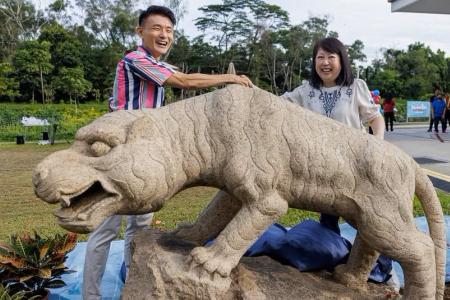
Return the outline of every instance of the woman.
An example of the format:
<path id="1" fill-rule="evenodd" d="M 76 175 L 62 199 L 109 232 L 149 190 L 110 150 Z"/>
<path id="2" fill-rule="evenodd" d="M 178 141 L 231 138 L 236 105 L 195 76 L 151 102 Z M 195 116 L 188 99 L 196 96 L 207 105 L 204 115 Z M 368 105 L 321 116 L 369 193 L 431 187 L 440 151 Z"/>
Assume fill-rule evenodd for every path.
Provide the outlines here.
<path id="1" fill-rule="evenodd" d="M 324 38 L 317 41 L 313 49 L 312 72 L 310 81 L 304 83 L 291 92 L 287 92 L 282 96 L 292 102 L 300 105 L 315 112 L 358 129 L 364 130 L 363 123 L 367 122 L 372 129 L 375 136 L 381 139 L 384 139 L 384 122 L 377 105 L 373 101 L 369 89 L 364 81 L 353 77 L 347 51 L 344 45 L 337 38 Z M 321 214 L 320 223 L 339 233 L 338 221 L 339 217 L 325 214 Z"/>
<path id="2" fill-rule="evenodd" d="M 388 131 L 389 129 L 389 124 L 390 126 L 390 130 L 393 131 L 393 124 L 395 116 L 394 117 L 395 109 L 395 101 L 393 97 L 390 93 L 387 93 L 384 100 L 382 105 L 385 123 L 385 130 Z"/>

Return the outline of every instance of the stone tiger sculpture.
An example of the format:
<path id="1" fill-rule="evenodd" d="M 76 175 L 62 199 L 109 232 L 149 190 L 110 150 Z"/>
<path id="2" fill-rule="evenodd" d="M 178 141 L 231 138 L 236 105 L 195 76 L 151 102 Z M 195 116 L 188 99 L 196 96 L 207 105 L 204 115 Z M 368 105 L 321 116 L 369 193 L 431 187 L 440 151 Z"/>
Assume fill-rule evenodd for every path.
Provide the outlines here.
<path id="1" fill-rule="evenodd" d="M 68 149 L 51 154 L 36 167 L 33 176 L 36 194 L 48 203 L 60 203 L 61 207 L 55 214 L 61 226 L 74 232 L 90 232 L 108 216 L 115 214 L 142 214 L 159 210 L 168 199 L 181 190 L 200 185 L 217 187 L 220 191 L 192 225 L 180 226 L 174 234 L 201 244 L 210 237 L 218 235 L 212 246 L 194 248 L 190 255 L 192 262 L 212 273 L 227 277 L 247 249 L 267 227 L 288 211 L 288 207 L 338 215 L 359 229 L 347 264 L 336 267 L 335 278 L 347 285 L 363 286 L 374 263 L 380 252 L 399 261 L 405 273 L 405 298 L 443 298 L 446 239 L 444 220 L 441 206 L 430 180 L 414 160 L 394 145 L 304 109 L 263 90 L 232 85 L 223 89 L 148 111 L 118 111 L 104 115 L 78 131 L 73 145 Z M 416 229 L 413 214 L 413 193 L 419 197 L 429 224 L 431 238 Z"/>

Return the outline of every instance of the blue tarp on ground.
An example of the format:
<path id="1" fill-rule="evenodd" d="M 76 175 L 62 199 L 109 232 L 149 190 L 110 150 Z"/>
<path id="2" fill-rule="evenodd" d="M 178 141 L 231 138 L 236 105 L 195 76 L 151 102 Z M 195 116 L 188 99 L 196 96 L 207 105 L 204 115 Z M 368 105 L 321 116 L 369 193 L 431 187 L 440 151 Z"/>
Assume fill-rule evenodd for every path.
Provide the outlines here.
<path id="1" fill-rule="evenodd" d="M 447 244 L 446 267 L 446 280 L 445 278 L 446 283 L 450 282 L 450 250 L 449 246 L 450 236 L 450 216 L 445 216 Z M 353 243 L 356 234 L 356 230 L 346 223 L 340 225 L 340 227 L 342 236 L 347 239 Z M 418 229 L 425 233 L 429 234 L 427 221 L 425 217 L 417 217 L 415 220 Z M 394 261 L 393 267 L 397 275 L 401 285 L 403 288 L 404 282 L 404 276 L 400 264 Z"/>
<path id="2" fill-rule="evenodd" d="M 62 275 L 62 279 L 66 282 L 66 286 L 58 289 L 51 289 L 49 297 L 50 300 L 82 300 L 81 289 L 83 275 L 84 257 L 85 259 L 86 242 L 81 242 L 76 245 L 73 251 L 69 253 L 66 265 L 70 270 L 77 271 L 72 273 Z M 123 259 L 123 254 L 124 244 L 123 240 L 112 241 L 106 268 L 102 283 L 102 300 L 114 300 L 120 298 L 121 290 L 123 286 L 123 282 L 120 278 L 120 271 Z"/>
<path id="3" fill-rule="evenodd" d="M 59 289 L 52 289 L 49 298 L 51 300 L 69 300 L 82 299 L 81 290 L 86 243 L 80 242 L 68 256 L 66 264 L 69 269 L 76 271 L 72 273 L 63 275 L 62 279 L 66 282 L 67 286 Z M 123 259 L 123 241 L 113 241 L 110 252 L 104 277 L 102 283 L 102 299 L 109 300 L 119 299 L 123 283 L 120 277 L 120 272 Z M 349 224 L 340 224 L 341 236 L 352 242 L 354 240 L 356 231 Z M 425 217 L 420 217 L 416 219 L 417 228 L 425 232 L 429 232 Z M 450 282 L 450 256 L 449 249 L 447 246 L 446 282 Z M 401 285 L 403 285 L 403 274 L 400 265 L 394 262 L 394 268 L 399 278 Z M 447 240 L 450 241 L 450 216 L 445 216 L 445 220 L 447 228 Z M 280 227 L 280 231 L 275 232 L 270 238 L 277 238 L 284 232 Z"/>

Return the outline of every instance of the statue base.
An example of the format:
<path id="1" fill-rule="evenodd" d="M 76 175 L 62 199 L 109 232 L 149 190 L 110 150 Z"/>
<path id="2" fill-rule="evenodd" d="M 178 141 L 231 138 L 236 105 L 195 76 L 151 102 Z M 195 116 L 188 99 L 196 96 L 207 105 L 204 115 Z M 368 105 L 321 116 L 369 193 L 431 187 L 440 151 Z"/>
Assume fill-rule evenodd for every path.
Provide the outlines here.
<path id="1" fill-rule="evenodd" d="M 133 257 L 128 279 L 122 292 L 122 299 L 237 299 L 290 299 L 380 299 L 393 298 L 398 294 L 386 285 L 367 283 L 367 290 L 355 290 L 345 286 L 333 280 L 331 273 L 325 271 L 313 272 L 301 272 L 292 267 L 284 265 L 266 256 L 256 257 L 243 257 L 228 279 L 218 275 L 212 276 L 200 267 L 190 268 L 188 259 L 190 251 L 196 246 L 191 243 L 178 239 L 167 233 L 154 229 L 149 229 L 137 233 L 133 241 L 132 248 Z"/>

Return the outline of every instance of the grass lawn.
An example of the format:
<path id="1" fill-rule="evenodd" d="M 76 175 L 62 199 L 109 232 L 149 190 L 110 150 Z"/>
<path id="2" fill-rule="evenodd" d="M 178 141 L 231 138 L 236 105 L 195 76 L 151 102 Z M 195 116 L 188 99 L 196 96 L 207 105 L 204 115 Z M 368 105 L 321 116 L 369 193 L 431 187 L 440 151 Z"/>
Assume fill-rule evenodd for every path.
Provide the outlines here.
<path id="1" fill-rule="evenodd" d="M 65 231 L 57 225 L 56 219 L 51 213 L 57 206 L 50 205 L 38 199 L 34 194 L 31 179 L 31 173 L 37 163 L 52 152 L 70 147 L 68 143 L 57 144 L 52 146 L 48 145 L 38 145 L 29 143 L 24 145 L 6 144 L 0 144 L 0 241 L 6 240 L 9 235 L 17 232 L 35 230 L 40 233 L 47 234 Z M 196 187 L 184 191 L 178 194 L 172 199 L 168 201 L 163 209 L 155 214 L 152 226 L 169 229 L 175 228 L 177 223 L 184 221 L 193 221 L 218 190 L 213 188 L 203 187 Z M 280 223 L 286 226 L 291 226 L 306 218 L 317 218 L 319 214 L 290 208 L 289 213 L 281 218 Z M 450 213 L 450 195 L 438 190 L 438 194 L 446 215 Z M 423 215 L 423 211 L 416 200 L 414 211 L 416 215 Z M 87 239 L 84 234 L 80 239 Z"/>

